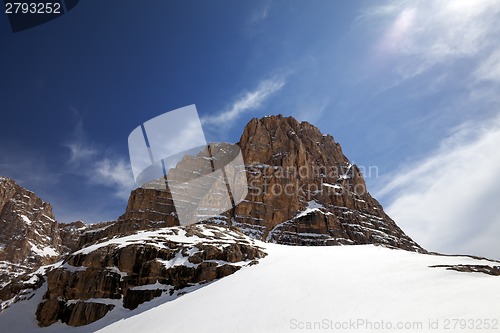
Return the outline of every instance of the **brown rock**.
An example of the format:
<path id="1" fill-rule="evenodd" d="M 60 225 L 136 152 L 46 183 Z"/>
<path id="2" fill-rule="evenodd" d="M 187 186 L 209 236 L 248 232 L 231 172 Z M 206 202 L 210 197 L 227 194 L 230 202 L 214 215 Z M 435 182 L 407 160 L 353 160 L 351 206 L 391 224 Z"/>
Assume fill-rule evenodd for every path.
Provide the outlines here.
<path id="1" fill-rule="evenodd" d="M 136 308 L 141 304 L 145 302 L 150 301 L 153 299 L 162 295 L 162 289 L 156 289 L 154 290 L 128 290 L 126 296 L 124 297 L 123 304 L 124 307 L 132 310 Z"/>
<path id="2" fill-rule="evenodd" d="M 293 245 L 325 245 L 348 244 L 383 244 L 413 251 L 423 251 L 420 247 L 401 231 L 394 222 L 384 212 L 381 206 L 366 190 L 366 186 L 359 168 L 351 163 L 344 155 L 340 146 L 330 135 L 324 135 L 315 127 L 306 122 L 299 123 L 293 118 L 280 115 L 251 120 L 246 127 L 239 143 L 247 166 L 247 177 L 251 189 L 246 201 L 239 204 L 232 215 L 227 216 L 227 221 L 256 237 L 274 242 Z M 313 207 L 308 214 L 303 213 L 309 206 Z"/>
<path id="3" fill-rule="evenodd" d="M 55 298 L 49 299 L 39 304 L 36 312 L 36 316 L 38 321 L 39 326 L 46 327 L 51 325 L 59 320 L 61 316 L 60 311 L 63 302 L 62 302 Z"/>
<path id="4" fill-rule="evenodd" d="M 62 321 L 66 323 L 70 326 L 81 326 L 89 324 L 98 320 L 105 316 L 107 312 L 108 312 L 114 308 L 114 305 L 110 304 L 105 304 L 93 302 L 88 302 L 78 301 L 77 303 L 69 305 L 66 310 Z"/>

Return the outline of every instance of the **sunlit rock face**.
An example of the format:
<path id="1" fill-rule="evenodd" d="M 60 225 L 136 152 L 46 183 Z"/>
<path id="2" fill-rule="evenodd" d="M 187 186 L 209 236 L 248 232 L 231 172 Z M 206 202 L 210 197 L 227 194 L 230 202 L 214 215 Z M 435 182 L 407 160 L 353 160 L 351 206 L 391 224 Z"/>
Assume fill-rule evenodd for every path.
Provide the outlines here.
<path id="1" fill-rule="evenodd" d="M 0 287 L 2 287 L 15 277 L 38 268 L 39 266 L 55 262 L 61 256 L 62 248 L 58 225 L 53 215 L 51 205 L 45 202 L 34 193 L 20 186 L 10 179 L 0 176 Z"/>
<path id="2" fill-rule="evenodd" d="M 314 126 L 306 122 L 299 122 L 292 117 L 278 115 L 251 120 L 244 129 L 239 144 L 244 162 L 249 194 L 243 200 L 226 211 L 211 217 L 208 213 L 206 222 L 236 227 L 246 234 L 257 239 L 284 244 L 303 245 L 381 244 L 413 251 L 425 251 L 408 237 L 384 211 L 380 204 L 368 193 L 360 168 L 350 162 L 332 136 L 323 134 Z M 148 188 L 139 188 L 132 192 L 125 214 L 121 216 L 116 224 L 81 240 L 81 245 L 91 243 L 103 238 L 136 230 L 179 225 L 172 193 L 176 194 L 182 188 L 184 200 L 198 204 L 202 203 L 207 211 L 212 207 L 215 212 L 221 204 L 218 194 L 223 190 L 220 186 L 202 197 L 198 189 L 179 186 L 169 188 L 166 181 L 162 179 Z M 222 144 L 210 144 L 211 155 L 202 152 L 195 156 L 188 156 L 178 163 L 168 174 L 177 178 L 193 179 L 202 174 L 207 174 L 207 159 L 212 159 L 212 165 L 225 163 L 222 152 L 232 145 Z"/>

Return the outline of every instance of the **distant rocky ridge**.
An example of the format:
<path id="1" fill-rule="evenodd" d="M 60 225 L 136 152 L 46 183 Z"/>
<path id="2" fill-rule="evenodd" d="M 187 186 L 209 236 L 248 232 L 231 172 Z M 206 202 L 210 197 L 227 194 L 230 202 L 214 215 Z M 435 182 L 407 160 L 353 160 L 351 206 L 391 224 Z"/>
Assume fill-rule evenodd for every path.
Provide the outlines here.
<path id="1" fill-rule="evenodd" d="M 77 250 L 80 237 L 95 230 L 107 226 L 115 221 L 93 224 L 86 224 L 80 221 L 66 224 L 58 224 L 52 212 L 51 205 L 41 199 L 34 193 L 18 185 L 14 180 L 4 177 L 0 177 L 0 312 L 12 303 L 29 296 L 30 292 L 40 286 L 43 279 L 39 278 L 45 270 L 38 271 L 41 266 L 49 265 L 61 260 L 64 256 Z"/>
<path id="2" fill-rule="evenodd" d="M 81 248 L 81 240 L 88 237 L 94 233 L 104 229 L 110 226 L 117 221 L 112 221 L 102 222 L 91 224 L 87 224 L 81 221 L 76 221 L 69 223 L 60 223 L 58 224 L 61 241 L 63 249 L 63 254 L 71 253 Z"/>

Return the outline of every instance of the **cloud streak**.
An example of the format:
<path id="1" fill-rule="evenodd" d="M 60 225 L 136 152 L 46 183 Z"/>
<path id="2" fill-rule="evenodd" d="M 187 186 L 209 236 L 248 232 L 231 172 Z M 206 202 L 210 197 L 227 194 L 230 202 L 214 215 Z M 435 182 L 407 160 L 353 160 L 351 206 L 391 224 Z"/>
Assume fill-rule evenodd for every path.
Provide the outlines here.
<path id="1" fill-rule="evenodd" d="M 267 0 L 262 3 L 262 4 L 258 9 L 253 12 L 249 19 L 250 23 L 256 23 L 266 19 L 268 17 L 271 6 L 271 0 Z"/>
<path id="2" fill-rule="evenodd" d="M 399 56 L 406 60 L 397 63 L 397 72 L 405 79 L 411 78 L 424 72 L 436 65 L 447 64 L 452 61 L 478 56 L 483 57 L 499 47 L 497 41 L 500 36 L 497 22 L 500 14 L 500 4 L 493 0 L 456 0 L 454 1 L 399 1 L 373 7 L 368 10 L 356 20 L 358 25 L 387 25 L 387 21 L 391 22 L 387 27 L 375 46 L 378 56 Z"/>
<path id="3" fill-rule="evenodd" d="M 280 77 L 273 77 L 273 78 L 261 81 L 254 90 L 245 92 L 224 111 L 218 114 L 211 116 L 202 117 L 202 124 L 219 125 L 226 125 L 235 121 L 239 116 L 248 111 L 255 110 L 259 108 L 271 97 L 285 86 L 286 82 L 284 78 Z"/>
<path id="4" fill-rule="evenodd" d="M 83 127 L 83 122 L 80 115 L 77 110 L 73 109 L 76 121 L 73 140 L 63 145 L 68 148 L 70 153 L 67 163 L 69 173 L 76 174 L 85 178 L 90 184 L 104 186 L 110 188 L 114 191 L 114 195 L 118 198 L 127 200 L 134 185 L 133 176 L 129 161 L 106 151 L 101 147 L 96 146 L 89 141 Z"/>
<path id="5" fill-rule="evenodd" d="M 134 186 L 134 182 L 131 176 L 131 170 L 129 162 L 120 158 L 115 158 L 113 159 L 105 157 L 96 161 L 92 164 L 91 172 L 87 175 L 94 184 L 98 184 L 113 188 L 115 189 L 115 196 L 128 200 L 130 193 Z"/>
<path id="6" fill-rule="evenodd" d="M 73 138 L 71 141 L 64 144 L 63 145 L 70 150 L 70 157 L 68 163 L 74 166 L 78 165 L 81 161 L 88 160 L 94 156 L 99 152 L 89 143 L 83 128 L 83 122 L 82 118 L 80 114 L 76 109 L 72 107 L 71 110 L 76 123 L 73 132 Z"/>
<path id="7" fill-rule="evenodd" d="M 390 177 L 388 182 L 375 196 L 390 202 L 386 210 L 408 234 L 427 249 L 449 253 L 467 253 L 487 256 L 500 259 L 500 245 L 497 240 L 500 233 L 500 212 L 498 208 L 498 199 L 500 195 L 500 185 L 498 181 L 498 170 L 500 170 L 500 155 L 498 151 L 498 142 L 500 142 L 500 119 L 487 126 L 472 122 L 461 125 L 446 139 L 441 144 L 438 150 L 425 159 L 408 166 Z"/>

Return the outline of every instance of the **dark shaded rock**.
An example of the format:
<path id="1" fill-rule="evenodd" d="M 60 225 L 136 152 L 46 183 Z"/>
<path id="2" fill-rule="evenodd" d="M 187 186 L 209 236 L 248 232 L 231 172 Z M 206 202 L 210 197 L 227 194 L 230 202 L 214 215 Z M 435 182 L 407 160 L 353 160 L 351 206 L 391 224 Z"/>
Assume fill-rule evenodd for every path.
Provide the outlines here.
<path id="1" fill-rule="evenodd" d="M 38 305 L 36 313 L 36 317 L 38 321 L 39 326 L 46 327 L 51 325 L 59 320 L 62 316 L 61 309 L 63 305 L 64 307 L 64 302 L 54 298 L 43 301 L 43 302 Z"/>
<path id="2" fill-rule="evenodd" d="M 110 304 L 106 304 L 91 302 L 78 301 L 77 303 L 71 304 L 65 309 L 63 316 L 61 319 L 64 323 L 66 323 L 70 326 L 81 326 L 89 324 L 98 320 L 105 316 L 108 312 L 114 308 L 114 305 Z"/>
<path id="3" fill-rule="evenodd" d="M 123 301 L 123 306 L 128 309 L 133 309 L 137 308 L 141 304 L 151 300 L 162 295 L 162 289 L 148 290 L 131 290 L 129 289 Z"/>

